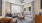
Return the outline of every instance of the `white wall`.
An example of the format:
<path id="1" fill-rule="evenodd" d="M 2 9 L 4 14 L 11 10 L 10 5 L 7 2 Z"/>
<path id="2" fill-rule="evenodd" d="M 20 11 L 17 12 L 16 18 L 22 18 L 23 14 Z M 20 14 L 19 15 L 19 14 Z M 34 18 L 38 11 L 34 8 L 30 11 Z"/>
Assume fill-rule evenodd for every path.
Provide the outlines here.
<path id="1" fill-rule="evenodd" d="M 31 3 L 24 5 L 24 8 L 31 7 Z"/>
<path id="2" fill-rule="evenodd" d="M 39 14 L 39 12 L 42 12 L 42 9 L 40 9 L 40 0 L 35 0 L 34 4 L 35 14 Z"/>

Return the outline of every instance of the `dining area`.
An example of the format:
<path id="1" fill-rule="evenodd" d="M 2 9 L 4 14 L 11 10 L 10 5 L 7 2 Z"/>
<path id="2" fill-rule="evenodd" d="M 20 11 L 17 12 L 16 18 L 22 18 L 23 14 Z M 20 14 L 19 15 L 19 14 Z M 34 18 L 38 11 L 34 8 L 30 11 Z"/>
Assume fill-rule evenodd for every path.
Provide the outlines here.
<path id="1" fill-rule="evenodd" d="M 42 0 L 0 0 L 0 23 L 42 23 L 42 3 L 41 2 Z"/>
<path id="2" fill-rule="evenodd" d="M 26 8 L 23 8 L 26 6 L 22 5 L 17 5 L 19 4 L 15 5 L 17 4 L 11 4 L 11 6 L 10 8 L 7 9 L 7 7 L 10 7 L 7 5 L 10 5 L 10 4 L 7 3 L 6 6 L 6 13 L 5 17 L 7 18 L 11 18 L 12 22 L 15 23 L 31 23 L 29 22 L 33 21 L 33 16 L 31 12 L 31 8 L 32 10 L 31 6 L 30 8 L 31 4 L 29 4 L 30 6 Z M 28 8 L 28 9 L 27 10 L 27 8 Z"/>
<path id="3" fill-rule="evenodd" d="M 33 15 L 34 17 L 34 12 L 33 14 L 34 10 L 33 7 L 34 9 L 33 3 L 35 2 L 31 1 L 31 3 L 28 3 L 28 0 L 25 1 L 26 0 L 17 0 L 19 1 L 15 0 L 4 0 L 6 1 L 3 0 L 2 3 L 3 3 L 2 6 L 2 17 L 0 17 L 0 23 L 32 23 L 32 22 L 34 19 Z M 25 2 L 27 1 L 27 3 Z"/>

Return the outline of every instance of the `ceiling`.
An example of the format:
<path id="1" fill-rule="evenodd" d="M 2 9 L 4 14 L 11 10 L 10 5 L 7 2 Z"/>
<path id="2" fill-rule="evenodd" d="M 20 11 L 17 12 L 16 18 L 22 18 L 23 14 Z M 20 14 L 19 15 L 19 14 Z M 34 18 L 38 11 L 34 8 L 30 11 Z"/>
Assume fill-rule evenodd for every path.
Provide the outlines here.
<path id="1" fill-rule="evenodd" d="M 6 2 L 17 4 L 18 4 L 22 5 L 27 4 L 34 1 L 36 0 L 26 0 L 22 1 L 25 2 L 21 4 L 21 1 L 20 3 L 21 0 L 6 0 Z"/>

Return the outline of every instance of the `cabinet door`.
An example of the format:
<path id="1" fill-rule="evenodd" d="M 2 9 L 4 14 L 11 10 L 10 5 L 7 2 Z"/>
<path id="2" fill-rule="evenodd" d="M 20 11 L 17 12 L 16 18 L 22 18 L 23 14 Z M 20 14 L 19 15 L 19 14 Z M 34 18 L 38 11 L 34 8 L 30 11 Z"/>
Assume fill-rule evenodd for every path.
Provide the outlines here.
<path id="1" fill-rule="evenodd" d="M 37 16 L 36 14 L 35 19 L 35 23 L 42 23 L 42 16 Z"/>

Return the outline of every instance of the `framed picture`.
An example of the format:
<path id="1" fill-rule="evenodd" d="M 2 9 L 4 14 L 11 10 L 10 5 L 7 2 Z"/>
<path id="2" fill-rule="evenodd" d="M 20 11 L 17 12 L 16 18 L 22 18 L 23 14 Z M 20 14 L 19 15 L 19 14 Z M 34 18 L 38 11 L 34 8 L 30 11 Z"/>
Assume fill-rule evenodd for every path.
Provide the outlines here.
<path id="1" fill-rule="evenodd" d="M 41 10 L 42 8 L 42 0 L 41 1 L 41 5 L 40 3 L 41 6 Z"/>

